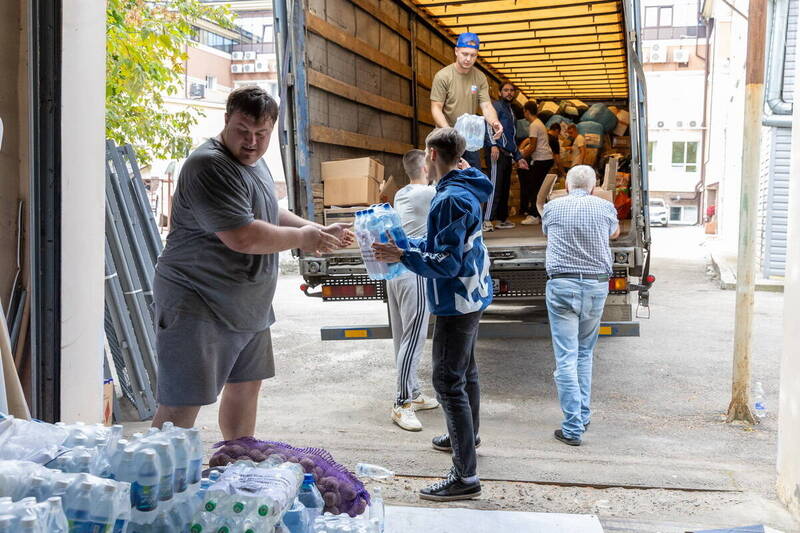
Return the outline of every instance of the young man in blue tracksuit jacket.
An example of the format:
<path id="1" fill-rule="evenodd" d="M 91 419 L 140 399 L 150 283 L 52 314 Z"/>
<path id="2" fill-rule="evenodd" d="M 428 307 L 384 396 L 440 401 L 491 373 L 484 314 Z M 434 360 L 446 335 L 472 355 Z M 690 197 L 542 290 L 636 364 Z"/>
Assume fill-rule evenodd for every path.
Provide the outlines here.
<path id="1" fill-rule="evenodd" d="M 458 163 L 466 144 L 464 138 L 452 128 L 442 128 L 433 131 L 426 140 L 426 158 L 430 176 L 439 178 L 429 212 L 426 239 L 411 240 L 411 247 L 405 251 L 391 243 L 374 245 L 376 259 L 385 262 L 401 262 L 410 270 L 427 279 L 427 299 L 431 314 L 436 315 L 432 354 L 433 360 L 433 384 L 446 417 L 448 433 L 432 439 L 434 448 L 453 453 L 453 467 L 445 479 L 421 490 L 420 497 L 427 500 L 448 501 L 474 498 L 480 495 L 481 488 L 477 473 L 476 447 L 480 442 L 478 435 L 480 398 L 478 374 L 474 350 L 482 311 L 492 302 L 492 282 L 489 272 L 490 263 L 488 253 L 483 241 L 481 203 L 486 202 L 492 191 L 492 184 L 484 174 L 475 168 L 458 169 Z"/>

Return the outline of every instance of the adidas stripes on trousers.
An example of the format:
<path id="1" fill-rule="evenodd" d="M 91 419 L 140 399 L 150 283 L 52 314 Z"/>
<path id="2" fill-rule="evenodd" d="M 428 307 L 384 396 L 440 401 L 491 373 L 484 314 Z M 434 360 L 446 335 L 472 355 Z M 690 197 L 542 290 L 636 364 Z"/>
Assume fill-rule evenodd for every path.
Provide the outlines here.
<path id="1" fill-rule="evenodd" d="M 427 335 L 430 314 L 427 307 L 425 279 L 412 273 L 386 281 L 389 308 L 397 372 L 397 388 L 396 405 L 402 405 L 419 395 L 421 389 L 418 378 L 418 368 Z"/>

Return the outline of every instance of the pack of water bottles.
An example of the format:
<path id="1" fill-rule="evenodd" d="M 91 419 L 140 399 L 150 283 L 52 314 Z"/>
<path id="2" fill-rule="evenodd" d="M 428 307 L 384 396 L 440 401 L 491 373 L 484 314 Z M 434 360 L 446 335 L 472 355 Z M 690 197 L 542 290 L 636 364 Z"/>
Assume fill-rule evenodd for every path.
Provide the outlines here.
<path id="1" fill-rule="evenodd" d="M 129 532 L 143 533 L 155 531 L 185 531 L 200 502 L 197 496 L 200 487 L 203 452 L 198 428 L 185 429 L 175 427 L 170 423 L 165 423 L 161 431 L 151 427 L 146 435 L 135 434 L 129 439 L 119 439 L 108 443 L 96 462 L 96 468 L 108 477 L 131 483 L 130 503 L 133 510 Z"/>
<path id="2" fill-rule="evenodd" d="M 374 242 L 387 243 L 392 239 L 399 248 L 406 249 L 410 246 L 398 214 L 387 202 L 383 204 L 375 204 L 368 208 L 355 213 L 354 229 L 364 263 L 370 278 L 375 280 L 392 279 L 406 272 L 406 267 L 400 263 L 383 263 L 376 260 L 372 247 Z"/>
<path id="3" fill-rule="evenodd" d="M 213 532 L 218 533 L 270 533 L 281 521 L 285 513 L 292 505 L 297 495 L 304 477 L 302 468 L 299 464 L 286 462 L 276 465 L 269 461 L 258 464 L 248 461 L 239 461 L 228 466 L 219 478 L 205 491 L 202 506 L 192 519 L 190 529 L 191 533 Z"/>
<path id="4" fill-rule="evenodd" d="M 34 514 L 40 509 L 37 520 L 24 519 L 43 527 L 49 522 L 59 523 L 61 518 L 46 517 L 57 513 L 55 501 L 60 501 L 71 533 L 106 532 L 124 532 L 131 517 L 130 496 L 130 484 L 101 478 L 88 474 L 68 474 L 26 461 L 0 461 L 0 496 L 15 502 L 43 504 L 34 507 L 33 511 L 26 514 Z M 30 531 L 62 531 L 44 528 Z M 25 514 L 18 514 L 18 519 L 23 520 Z M 46 503 L 50 507 L 43 507 Z"/>
<path id="5" fill-rule="evenodd" d="M 10 497 L 1 497 L 0 502 L 0 533 L 67 533 L 69 526 L 62 505 L 62 500 L 58 497 L 52 497 L 38 504 L 34 498 L 26 498 L 14 503 Z"/>

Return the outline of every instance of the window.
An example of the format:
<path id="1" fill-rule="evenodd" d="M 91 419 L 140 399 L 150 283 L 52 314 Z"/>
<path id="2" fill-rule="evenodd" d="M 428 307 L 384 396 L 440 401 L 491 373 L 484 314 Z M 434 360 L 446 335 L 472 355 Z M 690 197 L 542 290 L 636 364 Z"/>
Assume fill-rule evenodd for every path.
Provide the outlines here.
<path id="1" fill-rule="evenodd" d="M 685 172 L 692 173 L 697 171 L 697 152 L 698 142 L 672 142 L 672 168 L 681 169 Z"/>
<path id="2" fill-rule="evenodd" d="M 211 90 L 215 89 L 216 81 L 217 81 L 216 77 L 208 75 L 205 78 L 205 85 L 207 89 Z"/>
<path id="3" fill-rule="evenodd" d="M 669 218 L 670 222 L 686 224 L 697 224 L 697 206 L 669 206 Z"/>
<path id="4" fill-rule="evenodd" d="M 673 6 L 651 6 L 645 8 L 645 14 L 644 27 L 669 27 L 673 26 Z"/>
<path id="5" fill-rule="evenodd" d="M 219 50 L 225 52 L 230 53 L 234 44 L 239 44 L 239 41 L 234 40 L 196 26 L 192 26 L 190 37 L 191 40 Z"/>
<path id="6" fill-rule="evenodd" d="M 647 148 L 647 154 L 648 170 L 652 172 L 654 169 L 654 153 L 655 149 L 656 141 L 649 141 Z"/>

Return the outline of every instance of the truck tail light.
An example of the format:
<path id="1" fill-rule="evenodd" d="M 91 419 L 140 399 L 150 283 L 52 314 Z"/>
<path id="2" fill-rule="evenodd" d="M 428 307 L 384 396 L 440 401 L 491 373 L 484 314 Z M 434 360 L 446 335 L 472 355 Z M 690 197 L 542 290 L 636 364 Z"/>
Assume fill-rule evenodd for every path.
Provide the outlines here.
<path id="1" fill-rule="evenodd" d="M 628 290 L 628 281 L 626 277 L 611 277 L 609 280 L 609 292 L 624 292 Z"/>
<path id="2" fill-rule="evenodd" d="M 373 284 L 358 284 L 356 285 L 323 285 L 322 290 L 322 294 L 323 298 L 345 298 L 368 297 L 375 297 L 377 294 L 377 287 Z"/>

